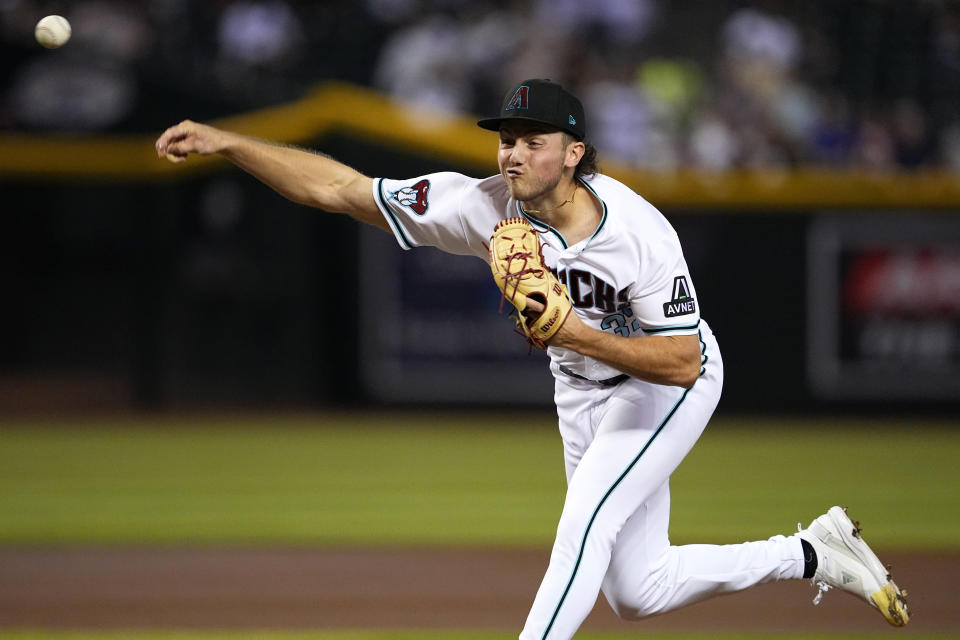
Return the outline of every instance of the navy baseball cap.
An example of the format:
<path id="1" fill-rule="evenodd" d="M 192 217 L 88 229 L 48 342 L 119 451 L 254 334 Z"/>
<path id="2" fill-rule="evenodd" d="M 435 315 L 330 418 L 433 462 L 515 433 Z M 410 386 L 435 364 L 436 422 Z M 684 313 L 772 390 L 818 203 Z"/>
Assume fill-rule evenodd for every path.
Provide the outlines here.
<path id="1" fill-rule="evenodd" d="M 480 120 L 477 124 L 482 128 L 497 132 L 504 120 L 523 120 L 545 124 L 569 133 L 578 140 L 583 140 L 586 130 L 583 106 L 578 98 L 558 84 L 546 79 L 531 79 L 522 82 L 506 93 L 499 116 Z"/>

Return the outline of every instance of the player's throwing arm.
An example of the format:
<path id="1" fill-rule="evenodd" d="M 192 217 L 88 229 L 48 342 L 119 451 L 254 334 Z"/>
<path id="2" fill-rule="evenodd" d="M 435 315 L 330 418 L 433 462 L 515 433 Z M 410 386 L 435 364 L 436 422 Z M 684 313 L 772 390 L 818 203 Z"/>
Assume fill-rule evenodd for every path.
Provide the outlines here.
<path id="1" fill-rule="evenodd" d="M 372 179 L 329 157 L 298 148 L 269 142 L 186 120 L 166 130 L 157 140 L 155 146 L 157 155 L 174 163 L 183 163 L 191 154 L 204 155 L 219 154 L 294 202 L 336 213 L 345 213 L 359 220 L 387 230 L 387 225 L 375 204 L 372 193 Z"/>

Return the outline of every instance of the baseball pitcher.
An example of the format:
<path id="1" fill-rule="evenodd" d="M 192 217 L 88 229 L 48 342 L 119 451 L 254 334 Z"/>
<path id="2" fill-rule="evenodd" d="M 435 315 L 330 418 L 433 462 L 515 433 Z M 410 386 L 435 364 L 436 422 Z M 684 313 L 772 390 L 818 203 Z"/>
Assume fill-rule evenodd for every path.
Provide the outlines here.
<path id="1" fill-rule="evenodd" d="M 182 163 L 191 154 L 220 154 L 291 200 L 331 212 L 341 212 L 391 233 L 403 249 L 427 246 L 486 260 L 505 301 L 514 307 L 516 324 L 530 342 L 549 353 L 568 486 L 549 565 L 520 636 L 521 640 L 571 639 L 591 610 L 600 590 L 620 617 L 635 620 L 765 582 L 806 578 L 820 586 L 815 602 L 831 587 L 847 591 L 872 606 L 892 625 L 905 626 L 909 618 L 905 596 L 860 535 L 859 525 L 835 506 L 796 534 L 734 545 L 671 545 L 668 536 L 670 505 L 669 478 L 699 438 L 718 403 L 723 380 L 723 364 L 717 342 L 704 318 L 677 234 L 658 210 L 628 187 L 596 170 L 596 150 L 585 141 L 586 118 L 580 101 L 563 87 L 547 80 L 531 79 L 509 89 L 498 114 L 477 124 L 497 133 L 499 174 L 481 180 L 450 172 L 404 179 L 370 178 L 323 155 L 261 141 L 186 120 L 169 129 L 155 142 L 158 155 Z"/>

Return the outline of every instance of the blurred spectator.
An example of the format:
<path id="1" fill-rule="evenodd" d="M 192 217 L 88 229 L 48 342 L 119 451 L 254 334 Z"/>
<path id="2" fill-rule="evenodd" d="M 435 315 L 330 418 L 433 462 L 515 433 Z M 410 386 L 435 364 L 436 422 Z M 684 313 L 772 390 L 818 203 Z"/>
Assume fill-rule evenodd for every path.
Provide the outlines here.
<path id="1" fill-rule="evenodd" d="M 474 89 L 474 98 L 471 107 L 476 113 L 492 113 L 499 109 L 502 92 L 515 81 L 515 77 L 505 78 L 503 74 L 515 52 L 522 47 L 529 34 L 524 28 L 526 21 L 526 8 L 518 4 L 502 8 L 493 7 L 489 10 L 473 8 L 473 14 L 467 22 L 462 47 L 469 64 L 469 73 Z"/>
<path id="2" fill-rule="evenodd" d="M 956 173 L 960 174 L 960 121 L 956 121 L 945 128 L 941 134 L 939 142 L 939 152 L 941 161 L 946 169 Z"/>
<path id="3" fill-rule="evenodd" d="M 650 156 L 652 143 L 651 138 L 655 129 L 654 115 L 647 99 L 638 86 L 611 81 L 604 81 L 588 85 L 582 95 L 586 113 L 590 114 L 589 124 L 591 141 L 604 152 L 604 157 L 622 163 L 639 166 L 655 164 Z"/>
<path id="4" fill-rule="evenodd" d="M 909 99 L 901 99 L 893 106 L 892 123 L 892 130 L 895 147 L 896 162 L 899 166 L 909 168 L 916 167 L 926 164 L 932 156 L 927 128 L 927 118 L 917 103 Z"/>
<path id="5" fill-rule="evenodd" d="M 114 62 L 130 63 L 148 54 L 154 46 L 154 32 L 142 10 L 133 3 L 96 0 L 78 4 L 71 12 L 70 20 L 74 31 L 71 41 L 71 47 L 83 46 Z"/>
<path id="6" fill-rule="evenodd" d="M 653 0 L 594 0 L 587 2 L 580 0 L 539 0 L 536 4 L 534 20 L 544 31 L 553 31 L 557 30 L 566 35 L 595 31 L 599 38 L 610 40 L 617 45 L 632 45 L 641 41 L 648 31 L 656 14 L 656 6 Z"/>
<path id="7" fill-rule="evenodd" d="M 73 56 L 66 60 L 36 60 L 25 66 L 13 81 L 9 96 L 14 123 L 25 128 L 70 131 L 103 130 L 116 124 L 129 114 L 135 99 L 135 78 L 131 72 L 121 66 L 107 64 L 84 57 Z"/>
<path id="8" fill-rule="evenodd" d="M 741 151 L 740 144 L 731 128 L 718 113 L 710 111 L 706 111 L 701 113 L 694 124 L 690 137 L 689 148 L 690 163 L 695 167 L 711 171 L 721 171 L 733 168 Z"/>
<path id="9" fill-rule="evenodd" d="M 232 3 L 223 11 L 217 35 L 220 53 L 227 62 L 234 62 L 249 66 L 282 67 L 296 56 L 296 51 L 302 47 L 304 36 L 302 26 L 288 4 L 280 0 L 260 1 L 245 0 Z"/>
<path id="10" fill-rule="evenodd" d="M 753 8 L 745 8 L 734 11 L 722 27 L 725 56 L 736 64 L 742 64 L 748 72 L 751 68 L 760 67 L 768 73 L 777 74 L 786 72 L 794 68 L 802 55 L 802 45 L 799 33 L 795 25 L 785 18 L 774 16 Z"/>
<path id="11" fill-rule="evenodd" d="M 851 153 L 850 163 L 853 167 L 871 170 L 880 170 L 891 169 L 895 166 L 896 156 L 895 144 L 892 136 L 882 120 L 874 115 L 861 121 L 859 131 Z"/>
<path id="12" fill-rule="evenodd" d="M 270 96 L 272 101 L 290 100 L 298 96 L 305 87 L 300 85 L 294 69 L 304 52 L 305 41 L 303 25 L 289 4 L 283 0 L 238 0 L 227 5 L 221 14 L 217 30 L 218 48 L 216 70 L 219 87 L 232 95 L 241 103 L 255 105 L 258 101 L 257 96 Z"/>
<path id="13" fill-rule="evenodd" d="M 334 77 L 369 84 L 398 99 L 441 113 L 490 113 L 498 107 L 503 91 L 518 78 L 546 77 L 567 85 L 583 97 L 591 114 L 588 135 L 607 159 L 650 170 L 671 171 L 685 164 L 716 170 L 739 167 L 781 167 L 808 163 L 872 168 L 957 166 L 957 115 L 960 104 L 960 4 L 939 0 L 886 3 L 837 3 L 832 0 L 715 0 L 709 3 L 672 3 L 655 0 L 539 0 L 529 3 L 488 0 L 333 0 L 322 3 L 295 3 L 288 0 L 221 0 L 204 4 L 181 0 L 81 0 L 68 4 L 39 0 L 0 0 L 0 128 L 54 129 L 63 131 L 157 129 L 180 117 L 205 118 L 295 99 L 315 84 Z M 60 51 L 45 51 L 33 42 L 32 29 L 39 15 L 66 12 L 74 27 L 73 41 Z"/>
<path id="14" fill-rule="evenodd" d="M 814 163 L 837 166 L 843 164 L 849 156 L 856 138 L 856 133 L 848 102 L 845 97 L 833 91 L 821 97 L 820 119 L 813 124 L 810 136 L 811 154 L 811 159 Z"/>
<path id="15" fill-rule="evenodd" d="M 438 111 L 455 112 L 468 111 L 472 105 L 472 87 L 466 61 L 463 56 L 464 28 L 450 16 L 437 13 L 397 31 L 384 45 L 374 75 L 374 85 L 399 100 Z"/>

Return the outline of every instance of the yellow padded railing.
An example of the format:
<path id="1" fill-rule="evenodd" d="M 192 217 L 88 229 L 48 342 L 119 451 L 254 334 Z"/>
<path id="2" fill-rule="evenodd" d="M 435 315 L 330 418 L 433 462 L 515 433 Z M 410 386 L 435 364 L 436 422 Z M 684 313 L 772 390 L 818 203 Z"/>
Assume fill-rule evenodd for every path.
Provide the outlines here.
<path id="1" fill-rule="evenodd" d="M 686 170 L 669 173 L 644 172 L 600 160 L 604 172 L 621 180 L 660 207 L 783 210 L 817 207 L 922 209 L 939 208 L 960 208 L 960 175 L 940 170 L 877 173 L 810 168 L 788 171 L 737 171 L 714 173 Z M 475 118 L 433 113 L 398 104 L 368 89 L 329 82 L 297 102 L 216 120 L 213 124 L 246 134 L 289 144 L 314 144 L 328 134 L 334 133 L 444 160 L 481 174 L 496 172 L 496 136 L 475 126 Z M 197 158 L 179 166 L 157 159 L 152 146 L 157 133 L 92 137 L 69 135 L 31 135 L 9 134 L 0 136 L 0 179 L 130 181 L 173 179 L 218 167 L 224 162 L 218 158 Z"/>

